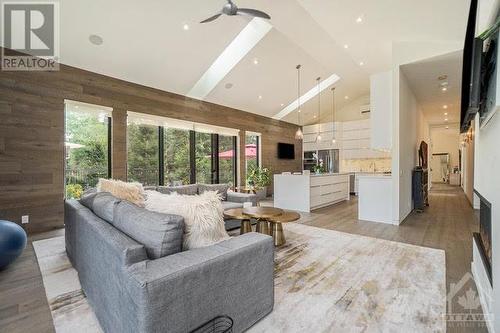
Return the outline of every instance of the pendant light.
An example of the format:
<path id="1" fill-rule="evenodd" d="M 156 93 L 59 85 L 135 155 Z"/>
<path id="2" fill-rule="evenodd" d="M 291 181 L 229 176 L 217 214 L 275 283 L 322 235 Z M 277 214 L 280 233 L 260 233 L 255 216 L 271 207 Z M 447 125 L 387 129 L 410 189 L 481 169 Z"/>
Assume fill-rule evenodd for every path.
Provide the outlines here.
<path id="1" fill-rule="evenodd" d="M 335 144 L 336 142 L 336 132 L 335 117 L 335 87 L 334 87 L 331 89 L 332 93 L 332 120 L 334 128 L 332 140 L 332 143 Z"/>
<path id="2" fill-rule="evenodd" d="M 300 96 L 301 93 L 300 88 L 300 72 L 301 66 L 300 64 L 296 66 L 297 72 L 298 81 L 297 79 L 298 95 L 298 100 L 297 98 L 298 104 L 298 110 L 297 114 L 298 120 L 298 128 L 295 134 L 295 139 L 298 140 L 303 140 L 303 133 L 301 127 L 301 120 L 300 115 L 301 111 Z"/>
<path id="3" fill-rule="evenodd" d="M 318 96 L 318 131 L 316 140 L 317 142 L 321 142 L 322 138 L 320 132 L 321 114 L 321 103 L 320 94 L 321 96 L 320 82 L 321 78 L 319 77 L 317 78 Z"/>

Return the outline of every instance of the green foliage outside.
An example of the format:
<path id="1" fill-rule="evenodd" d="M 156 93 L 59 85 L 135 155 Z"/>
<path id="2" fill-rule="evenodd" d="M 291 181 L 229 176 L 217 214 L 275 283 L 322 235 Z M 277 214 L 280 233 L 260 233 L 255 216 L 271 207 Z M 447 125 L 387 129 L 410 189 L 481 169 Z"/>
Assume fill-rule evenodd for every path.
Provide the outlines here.
<path id="1" fill-rule="evenodd" d="M 166 128 L 164 132 L 165 142 L 164 146 L 165 152 L 165 156 L 164 160 L 165 166 L 165 184 L 181 183 L 185 185 L 190 183 L 190 164 L 189 141 L 189 131 L 170 128 Z"/>
<path id="2" fill-rule="evenodd" d="M 108 122 L 107 118 L 85 113 L 73 112 L 66 112 L 66 142 L 74 145 L 66 147 L 66 184 L 69 186 L 74 185 L 80 185 L 82 189 L 93 187 L 97 184 L 99 178 L 103 177 L 106 178 L 108 173 L 108 144 L 107 140 Z M 75 148 L 74 144 L 82 146 Z M 73 186 L 72 192 L 75 187 Z"/>
<path id="3" fill-rule="evenodd" d="M 145 125 L 129 124 L 127 128 L 128 144 L 127 158 L 128 162 L 128 181 L 133 182 L 139 182 L 145 185 L 158 185 L 158 178 L 159 158 L 158 149 L 159 141 L 158 126 Z"/>

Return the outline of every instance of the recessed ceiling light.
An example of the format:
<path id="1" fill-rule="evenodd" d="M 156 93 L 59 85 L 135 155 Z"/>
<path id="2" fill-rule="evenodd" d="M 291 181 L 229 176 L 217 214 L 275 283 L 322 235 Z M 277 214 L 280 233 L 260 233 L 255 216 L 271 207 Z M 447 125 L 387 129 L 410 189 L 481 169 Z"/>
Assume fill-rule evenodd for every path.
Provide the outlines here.
<path id="1" fill-rule="evenodd" d="M 345 97 L 344 95 L 344 99 L 348 100 L 349 98 L 350 97 L 346 95 Z"/>
<path id="2" fill-rule="evenodd" d="M 284 103 L 281 103 L 280 106 L 283 107 L 284 105 Z"/>
<path id="3" fill-rule="evenodd" d="M 365 65 L 364 64 L 364 62 L 362 61 L 358 64 L 361 66 Z"/>
<path id="4" fill-rule="evenodd" d="M 316 118 L 318 116 L 314 115 L 313 118 Z"/>
<path id="5" fill-rule="evenodd" d="M 446 121 L 448 121 L 448 118 L 443 119 Z"/>
<path id="6" fill-rule="evenodd" d="M 260 100 L 263 98 L 262 95 L 259 95 L 258 98 Z"/>
<path id="7" fill-rule="evenodd" d="M 363 16 L 361 15 L 357 17 L 356 22 L 357 23 L 361 23 L 363 20 Z"/>
<path id="8" fill-rule="evenodd" d="M 446 116 L 449 114 L 446 112 L 443 114 Z"/>
<path id="9" fill-rule="evenodd" d="M 444 127 L 447 129 L 449 129 L 449 126 Z"/>
<path id="10" fill-rule="evenodd" d="M 344 49 L 348 49 L 349 47 L 349 45 L 348 44 L 344 44 L 343 48 L 344 46 Z"/>
<path id="11" fill-rule="evenodd" d="M 103 43 L 103 38 L 101 36 L 92 34 L 94 35 L 92 35 L 89 36 L 89 40 L 92 44 L 97 45 L 102 45 Z"/>
<path id="12" fill-rule="evenodd" d="M 256 57 L 253 61 L 254 65 L 258 65 L 259 63 L 259 61 Z"/>
<path id="13" fill-rule="evenodd" d="M 187 31 L 188 29 L 189 31 L 190 27 L 188 24 L 184 24 L 183 26 L 183 30 Z"/>
<path id="14" fill-rule="evenodd" d="M 441 88 L 442 92 L 445 92 L 449 89 L 445 86 Z"/>
<path id="15" fill-rule="evenodd" d="M 448 109 L 448 105 L 443 105 L 443 109 Z"/>
<path id="16" fill-rule="evenodd" d="M 298 113 L 301 113 L 301 110 L 299 108 Z"/>

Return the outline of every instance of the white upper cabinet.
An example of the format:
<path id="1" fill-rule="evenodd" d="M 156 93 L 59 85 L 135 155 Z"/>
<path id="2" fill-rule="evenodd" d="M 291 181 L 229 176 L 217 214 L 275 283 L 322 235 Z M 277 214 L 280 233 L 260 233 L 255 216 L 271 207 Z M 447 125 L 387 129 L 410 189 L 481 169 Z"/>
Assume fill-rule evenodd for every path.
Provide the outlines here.
<path id="1" fill-rule="evenodd" d="M 371 148 L 381 150 L 390 150 L 392 147 L 392 71 L 375 74 L 370 77 L 370 86 L 371 124 Z"/>

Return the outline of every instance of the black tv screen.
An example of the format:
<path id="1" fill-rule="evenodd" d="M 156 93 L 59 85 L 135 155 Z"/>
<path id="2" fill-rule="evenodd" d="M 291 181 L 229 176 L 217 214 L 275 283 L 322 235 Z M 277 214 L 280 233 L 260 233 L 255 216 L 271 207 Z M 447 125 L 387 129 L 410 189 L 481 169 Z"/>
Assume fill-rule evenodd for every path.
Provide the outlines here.
<path id="1" fill-rule="evenodd" d="M 461 109 L 461 132 L 466 132 L 470 125 L 471 121 L 479 110 L 480 96 L 481 60 L 482 54 L 482 42 L 479 38 L 475 38 L 475 32 L 478 0 L 472 0 L 471 2 L 464 45 L 462 74 Z"/>
<path id="2" fill-rule="evenodd" d="M 280 143 L 278 143 L 278 158 L 281 159 L 295 159 L 295 149 L 294 144 Z"/>

